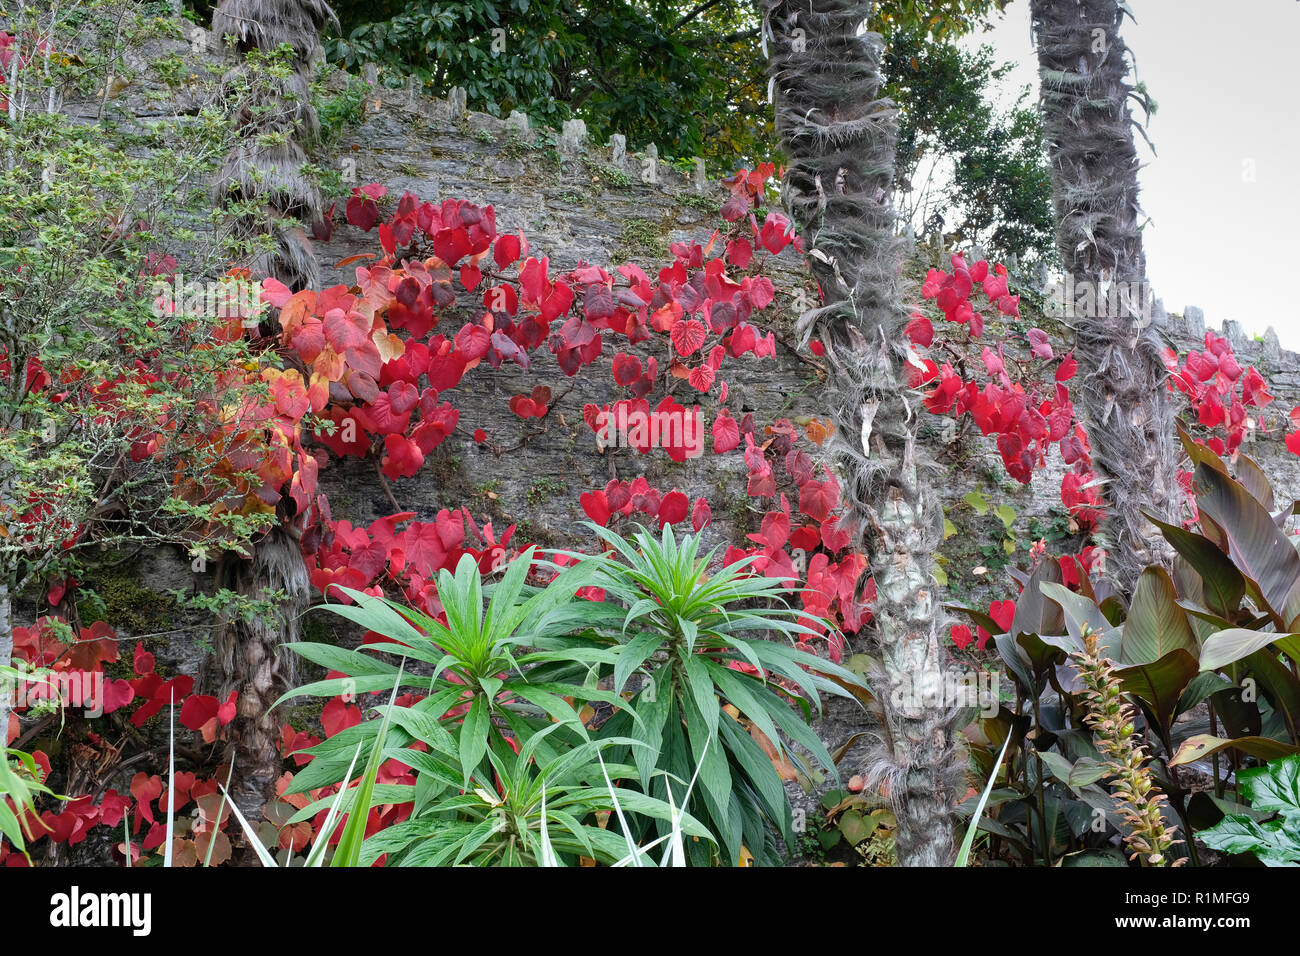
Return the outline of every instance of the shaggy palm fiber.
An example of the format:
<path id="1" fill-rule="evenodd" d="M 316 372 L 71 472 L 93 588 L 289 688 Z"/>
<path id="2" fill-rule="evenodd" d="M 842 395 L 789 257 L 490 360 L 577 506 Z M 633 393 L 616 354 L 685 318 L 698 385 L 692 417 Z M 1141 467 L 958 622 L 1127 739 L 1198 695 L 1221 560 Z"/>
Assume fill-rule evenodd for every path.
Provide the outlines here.
<path id="1" fill-rule="evenodd" d="M 940 637 L 943 620 L 934 582 L 934 558 L 942 538 L 942 506 L 934 491 L 934 465 L 916 441 L 914 397 L 906 385 L 902 329 L 908 319 L 899 282 L 902 249 L 890 200 L 897 129 L 893 103 L 879 98 L 881 37 L 858 32 L 872 5 L 858 0 L 764 1 L 762 6 L 777 129 L 789 161 L 782 197 L 804 240 L 808 264 L 820 286 L 822 305 L 802 316 L 798 326 L 804 344 L 814 335 L 823 342 L 830 374 L 824 391 L 836 429 L 828 448 L 842 473 L 846 510 L 868 555 L 877 590 L 871 639 L 877 664 L 872 684 L 884 713 L 881 741 L 866 772 L 869 781 L 891 796 L 898 817 L 897 851 L 903 865 L 949 865 L 953 857 L 953 809 L 965 766 L 956 736 L 957 711 L 934 690 L 944 686 L 949 661 Z"/>
<path id="2" fill-rule="evenodd" d="M 272 620 L 236 618 L 217 631 L 214 641 L 215 664 L 220 675 L 220 699 L 226 699 L 232 690 L 239 693 L 236 716 L 231 726 L 230 756 L 234 760 L 230 786 L 231 798 L 250 821 L 261 819 L 264 805 L 275 795 L 274 785 L 281 772 L 282 760 L 279 750 L 280 724 L 278 712 L 271 712 L 271 705 L 294 684 L 293 655 L 280 650 L 281 645 L 298 639 L 299 620 L 309 606 L 310 584 L 298 540 L 283 527 L 275 527 L 254 543 L 250 559 L 226 555 L 217 567 L 218 586 L 255 599 L 264 599 L 267 592 L 283 591 L 288 599 L 277 607 Z"/>
<path id="3" fill-rule="evenodd" d="M 228 157 L 212 188 L 216 201 L 256 200 L 264 205 L 265 215 L 250 217 L 240 227 L 249 235 L 271 232 L 277 238 L 277 249 L 253 264 L 261 271 L 295 289 L 319 284 L 319 265 L 304 231 L 277 222 L 295 218 L 307 224 L 320 218 L 323 204 L 318 188 L 301 171 L 307 160 L 300 143 L 318 136 L 319 124 L 310 96 L 310 72 L 319 48 L 319 31 L 324 24 L 338 21 L 330 7 L 321 0 L 224 0 L 213 14 L 213 33 L 228 38 L 239 61 L 225 78 L 228 90 L 250 86 L 260 92 L 257 101 L 243 106 L 238 117 L 244 140 Z M 281 78 L 253 67 L 244 59 L 250 52 L 271 53 L 284 44 L 292 48 L 291 70 Z"/>
<path id="4" fill-rule="evenodd" d="M 1106 567 L 1121 588 L 1130 593 L 1142 569 L 1153 562 L 1172 563 L 1172 550 L 1141 513 L 1142 508 L 1174 521 L 1181 496 L 1176 477 L 1177 458 L 1172 408 L 1161 351 L 1165 344 L 1149 321 L 1151 301 L 1142 242 L 1137 173 L 1140 164 L 1133 137 L 1134 122 L 1128 104 L 1130 96 L 1144 100 L 1127 81 L 1130 68 L 1127 49 L 1119 32 L 1123 6 L 1115 0 L 1032 0 L 1031 12 L 1040 68 L 1042 114 L 1052 173 L 1058 247 L 1065 269 L 1074 275 L 1076 287 L 1098 290 L 1098 316 L 1074 318 L 1081 381 L 1078 393 L 1108 511 L 1099 541 L 1107 553 Z M 1131 299 L 1118 295 L 1115 309 L 1103 306 L 1111 288 L 1140 291 Z"/>
<path id="5" fill-rule="evenodd" d="M 219 37 L 230 36 L 234 38 L 236 49 L 243 54 L 253 50 L 268 52 L 285 43 L 292 47 L 297 61 L 308 62 L 318 46 L 320 29 L 328 23 L 338 24 L 338 19 L 328 4 L 319 0 L 224 0 L 213 13 L 212 30 Z"/>
<path id="6" fill-rule="evenodd" d="M 320 219 L 323 203 L 317 187 L 302 171 L 308 159 L 300 141 L 318 134 L 318 122 L 310 97 L 310 71 L 319 46 L 319 28 L 335 15 L 322 0 L 224 0 L 213 15 L 213 31 L 230 38 L 239 62 L 227 73 L 225 85 L 237 107 L 241 141 L 229 154 L 212 187 L 216 202 L 252 202 L 261 213 L 242 217 L 236 227 L 246 236 L 273 235 L 276 247 L 252 264 L 255 276 L 272 276 L 294 290 L 320 286 L 319 261 L 301 225 Z M 256 821 L 273 795 L 282 760 L 278 751 L 279 720 L 270 707 L 293 683 L 291 656 L 280 647 L 299 638 L 299 620 L 309 604 L 310 585 L 286 499 L 277 510 L 280 523 L 252 544 L 250 559 L 227 553 L 216 572 L 223 586 L 256 599 L 280 591 L 287 597 L 270 619 L 232 619 L 218 633 L 214 643 L 223 696 L 236 689 L 240 693 L 229 753 L 233 762 L 230 794 L 247 818 Z M 284 43 L 292 48 L 291 70 L 282 78 L 252 65 L 248 53 L 270 53 Z M 251 103 L 242 91 L 257 91 Z"/>

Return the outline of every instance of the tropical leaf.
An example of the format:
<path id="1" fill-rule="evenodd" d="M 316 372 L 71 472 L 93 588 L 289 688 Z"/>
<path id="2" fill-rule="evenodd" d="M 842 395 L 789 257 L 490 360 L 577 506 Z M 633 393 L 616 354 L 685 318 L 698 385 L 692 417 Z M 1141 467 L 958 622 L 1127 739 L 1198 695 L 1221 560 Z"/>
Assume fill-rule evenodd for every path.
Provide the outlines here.
<path id="1" fill-rule="evenodd" d="M 1121 655 L 1121 664 L 1142 664 L 1155 662 L 1175 649 L 1182 649 L 1194 657 L 1200 650 L 1195 634 L 1183 609 L 1179 606 L 1172 579 L 1163 567 L 1155 566 L 1143 570 L 1136 585 L 1123 628 Z"/>

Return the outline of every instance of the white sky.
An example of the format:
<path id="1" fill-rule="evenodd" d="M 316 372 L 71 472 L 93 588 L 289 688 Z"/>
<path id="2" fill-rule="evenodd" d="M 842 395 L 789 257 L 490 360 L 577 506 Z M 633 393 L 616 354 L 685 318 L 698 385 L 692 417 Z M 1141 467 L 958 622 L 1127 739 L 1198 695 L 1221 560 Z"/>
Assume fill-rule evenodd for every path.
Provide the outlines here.
<path id="1" fill-rule="evenodd" d="M 1284 0 L 1128 0 L 1138 22 L 1125 20 L 1121 33 L 1135 56 L 1137 73 L 1159 106 L 1147 129 L 1159 155 L 1153 156 L 1137 133 L 1139 153 L 1148 164 L 1140 173 L 1141 205 L 1151 221 L 1143 233 L 1150 280 L 1168 310 L 1181 313 L 1187 304 L 1204 308 L 1208 326 L 1219 327 L 1225 318 L 1240 320 L 1248 336 L 1274 326 L 1284 346 L 1300 351 L 1300 297 L 1292 292 L 1298 274 L 1296 228 L 1300 219 L 1300 94 L 1295 78 L 1300 69 L 1300 1 Z M 1037 102 L 1037 63 L 1031 41 L 1028 2 L 1014 0 L 990 32 L 972 39 L 994 46 L 998 60 L 1018 63 L 1009 86 L 1030 85 Z"/>

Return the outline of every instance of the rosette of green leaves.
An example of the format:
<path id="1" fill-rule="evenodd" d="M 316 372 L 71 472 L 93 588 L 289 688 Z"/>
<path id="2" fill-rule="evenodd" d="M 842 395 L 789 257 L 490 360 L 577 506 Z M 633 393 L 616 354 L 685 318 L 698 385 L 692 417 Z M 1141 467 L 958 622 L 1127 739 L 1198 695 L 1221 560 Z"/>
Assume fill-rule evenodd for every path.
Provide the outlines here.
<path id="1" fill-rule="evenodd" d="M 614 758 L 633 761 L 645 793 L 681 805 L 689 780 L 699 777 L 686 809 L 718 837 L 719 849 L 702 842 L 688 841 L 687 852 L 693 866 L 719 862 L 735 866 L 747 849 L 756 864 L 778 864 L 773 830 L 792 842 L 793 813 L 780 773 L 751 728 L 767 740 L 784 767 L 802 762 L 810 777 L 818 772 L 799 751 L 834 775 L 834 761 L 808 723 L 826 693 L 851 696 L 844 686 L 861 686 L 860 678 L 845 669 L 792 645 L 805 637 L 820 637 L 808 614 L 786 603 L 787 586 L 779 580 L 752 574 L 752 557 L 706 573 L 716 551 L 700 557 L 698 536 L 677 537 L 669 526 L 658 537 L 643 529 L 626 538 L 604 527 L 588 524 L 612 549 L 611 559 L 600 564 L 594 585 L 605 590 L 605 600 L 574 609 L 573 630 L 613 655 L 612 666 L 601 661 L 601 672 L 632 704 L 614 714 L 600 731 L 605 735 L 629 737 L 645 746 L 610 750 Z M 648 818 L 639 839 L 664 837 L 664 823 Z"/>

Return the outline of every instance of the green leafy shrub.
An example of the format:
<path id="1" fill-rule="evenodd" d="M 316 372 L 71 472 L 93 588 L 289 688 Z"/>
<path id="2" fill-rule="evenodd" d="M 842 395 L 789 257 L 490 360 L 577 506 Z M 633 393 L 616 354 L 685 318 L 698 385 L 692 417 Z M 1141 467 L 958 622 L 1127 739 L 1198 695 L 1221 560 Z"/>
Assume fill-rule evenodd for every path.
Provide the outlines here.
<path id="1" fill-rule="evenodd" d="M 771 827 L 791 838 L 791 809 L 775 765 L 797 759 L 782 740 L 786 734 L 833 772 L 831 757 L 806 723 L 824 692 L 848 694 L 840 685 L 860 686 L 855 675 L 788 644 L 797 635 L 813 633 L 784 602 L 780 582 L 746 574 L 747 560 L 706 576 L 709 557 L 698 557 L 698 538 L 639 532 L 630 541 L 601 528 L 614 553 L 597 556 L 558 555 L 555 562 L 535 562 L 559 572 L 541 588 L 526 583 L 536 553 L 531 549 L 507 566 L 499 581 L 487 584 L 471 555 L 438 576 L 438 592 L 447 623 L 380 598 L 342 588 L 352 603 L 324 607 L 368 629 L 367 642 L 356 651 L 319 643 L 296 643 L 294 653 L 344 676 L 313 682 L 287 695 L 333 696 L 393 690 L 394 698 L 369 719 L 304 752 L 315 757 L 293 780 L 294 793 L 351 783 L 358 752 L 370 754 L 372 767 L 392 758 L 413 769 L 415 784 L 377 783 L 365 773 L 342 807 L 411 804 L 410 816 L 366 839 L 357 860 L 368 864 L 387 854 L 387 865 L 571 863 L 583 857 L 610 864 L 645 863 L 644 850 L 666 843 L 671 857 L 694 863 L 778 862 Z M 335 800 L 329 792 L 294 816 L 291 823 L 310 819 Z M 579 598 L 579 589 L 603 588 L 603 601 Z M 613 810 L 625 834 L 597 822 Z M 395 698 L 404 687 L 425 695 L 417 700 Z M 614 711 L 601 723 L 591 718 L 596 706 Z M 621 692 L 633 679 L 645 682 L 634 691 Z"/>
<path id="2" fill-rule="evenodd" d="M 1177 554 L 1170 571 L 1155 565 L 1144 570 L 1128 602 L 1105 582 L 1081 573 L 1076 591 L 1065 588 L 1059 566 L 1049 561 L 1024 578 L 1010 629 L 1003 629 L 986 615 L 960 608 L 989 632 L 1017 693 L 1016 703 L 982 725 L 994 746 L 1013 735 L 1005 786 L 992 796 L 997 815 L 980 826 L 1020 850 L 1026 860 L 1114 860 L 1113 834 L 1132 838 L 1131 820 L 1115 815 L 1117 795 L 1101 787 L 1107 759 L 1084 721 L 1086 696 L 1071 675 L 1060 670 L 1067 656 L 1085 653 L 1085 634 L 1095 635 L 1097 660 L 1111 662 L 1118 691 L 1141 712 L 1136 729 L 1145 727 L 1152 756 L 1151 777 L 1189 833 L 1212 812 L 1214 821 L 1236 806 L 1224 798 L 1228 784 L 1244 789 L 1254 761 L 1271 761 L 1300 753 L 1300 681 L 1293 668 L 1300 660 L 1300 555 L 1282 528 L 1295 505 L 1280 505 L 1260 466 L 1243 453 L 1237 456 L 1234 473 L 1212 450 L 1180 433 L 1193 467 L 1192 491 L 1199 518 L 1190 529 L 1150 517 Z M 1175 771 L 1200 760 L 1210 763 L 1214 792 L 1194 795 Z M 1228 823 L 1215 839 L 1246 838 L 1249 829 Z M 1190 713 L 1205 704 L 1210 733 Z M 989 750 L 976 749 L 977 762 L 992 762 Z M 1196 863 L 1195 841 L 1188 840 L 1184 851 Z M 1104 813 L 1106 826 L 1098 828 L 1096 812 Z"/>
<path id="3" fill-rule="evenodd" d="M 624 839 L 590 823 L 596 814 L 614 809 L 605 775 L 620 780 L 636 771 L 632 766 L 599 766 L 597 750 L 632 740 L 592 740 L 574 703 L 625 704 L 621 697 L 595 687 L 593 665 L 614 663 L 614 654 L 580 637 L 568 637 L 574 615 L 594 603 L 574 600 L 575 591 L 591 582 L 601 566 L 596 558 L 561 571 L 544 589 L 524 583 L 535 554 L 531 548 L 508 566 L 500 581 L 485 588 L 473 556 L 463 556 L 455 572 L 440 571 L 438 592 L 448 621 L 445 626 L 419 611 L 359 592 L 341 588 L 356 605 L 331 604 L 324 607 L 367 628 L 371 641 L 355 652 L 320 643 L 298 643 L 291 649 L 310 661 L 350 676 L 312 683 L 292 693 L 325 696 L 407 687 L 429 695 L 407 706 L 393 702 L 377 709 L 381 718 L 354 726 L 306 752 L 316 757 L 293 781 L 296 793 L 344 782 L 359 749 L 382 761 L 395 758 L 416 771 L 416 785 L 374 784 L 372 775 L 363 775 L 356 798 L 344 800 L 344 810 L 362 799 L 366 785 L 374 789 L 366 808 L 378 803 L 413 803 L 410 818 L 369 838 L 357 858 L 368 864 L 386 853 L 393 865 L 522 865 L 539 863 L 544 830 L 559 860 L 585 856 L 612 864 L 627 854 Z M 669 805 L 631 790 L 618 798 L 638 814 L 676 819 Z M 710 833 L 690 817 L 675 816 L 686 833 L 709 841 Z M 309 819 L 332 802 L 327 795 L 298 813 L 290 822 Z M 432 677 L 408 671 L 407 662 L 420 662 L 432 668 Z M 547 670 L 580 675 L 572 682 Z M 374 654 L 403 658 L 399 666 Z"/>
<path id="4" fill-rule="evenodd" d="M 594 605 L 597 621 L 585 620 L 591 640 L 617 654 L 612 685 L 621 692 L 638 672 L 644 681 L 631 698 L 631 708 L 614 716 L 603 729 L 646 744 L 629 755 L 638 767 L 640 779 L 652 795 L 668 800 L 673 782 L 683 788 L 698 766 L 700 786 L 688 809 L 716 834 L 728 865 L 741 861 L 743 847 L 759 865 L 778 863 L 771 829 L 793 841 L 791 808 L 775 764 L 804 759 L 784 745 L 783 734 L 803 748 L 826 770 L 835 774 L 834 761 L 806 722 L 820 707 L 821 693 L 851 696 L 845 687 L 861 687 L 860 679 L 850 672 L 790 645 L 802 635 L 814 633 L 785 602 L 780 581 L 748 574 L 750 559 L 727 565 L 710 576 L 706 572 L 713 555 L 699 556 L 699 537 L 689 535 L 678 541 L 667 527 L 659 539 L 644 529 L 627 539 L 601 526 L 590 525 L 614 551 L 613 560 L 602 562 L 596 584 L 617 600 Z M 713 850 L 703 843 L 687 846 L 694 864 L 708 864 Z M 763 742 L 776 752 L 770 757 Z"/>

